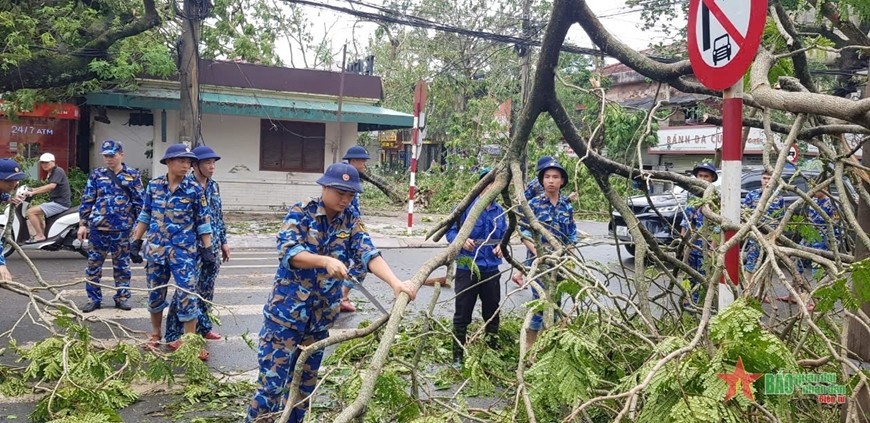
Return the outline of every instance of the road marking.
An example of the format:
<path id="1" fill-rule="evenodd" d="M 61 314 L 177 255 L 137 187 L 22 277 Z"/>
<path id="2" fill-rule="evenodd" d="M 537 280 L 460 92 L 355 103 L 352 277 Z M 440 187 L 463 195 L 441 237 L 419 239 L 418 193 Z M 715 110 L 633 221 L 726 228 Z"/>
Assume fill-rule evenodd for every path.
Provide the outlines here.
<path id="1" fill-rule="evenodd" d="M 118 320 L 145 319 L 150 319 L 150 314 L 147 309 L 142 306 L 134 307 L 132 310 L 126 311 L 114 308 L 110 301 L 105 308 L 98 309 L 85 315 L 87 316 L 95 316 L 103 319 Z M 263 302 L 258 304 L 226 305 L 217 306 L 212 308 L 213 313 L 223 319 L 244 316 L 249 316 L 262 315 L 263 309 Z"/>
<path id="2" fill-rule="evenodd" d="M 219 269 L 236 269 L 259 268 L 270 268 L 277 269 L 278 266 L 276 262 L 275 264 L 262 264 L 240 265 L 221 265 Z M 103 266 L 104 271 L 111 271 L 113 268 L 109 262 Z M 130 268 L 132 270 L 145 270 L 144 266 L 135 266 Z"/>
<path id="3" fill-rule="evenodd" d="M 271 281 L 269 283 L 258 286 L 221 287 L 215 287 L 215 294 L 232 293 L 257 292 L 271 292 L 273 285 Z M 86 296 L 86 291 L 83 289 L 64 289 L 60 291 L 61 295 L 67 298 L 74 297 L 82 297 Z M 113 288 L 106 287 L 101 289 L 111 291 Z M 138 293 L 134 289 L 134 294 Z M 139 288 L 134 286 L 131 288 Z"/>

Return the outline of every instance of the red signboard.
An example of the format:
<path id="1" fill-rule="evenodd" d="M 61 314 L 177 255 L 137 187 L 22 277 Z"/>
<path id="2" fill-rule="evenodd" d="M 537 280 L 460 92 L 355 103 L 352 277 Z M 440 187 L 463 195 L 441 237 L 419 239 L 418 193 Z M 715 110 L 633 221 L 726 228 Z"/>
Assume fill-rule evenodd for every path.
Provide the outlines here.
<path id="1" fill-rule="evenodd" d="M 27 158 L 35 158 L 47 151 L 55 156 L 57 165 L 68 171 L 71 167 L 75 166 L 77 121 L 80 117 L 79 110 L 75 105 L 67 104 L 39 104 L 31 111 L 18 113 L 14 121 L 6 118 L 0 110 L 0 158 L 19 156 Z"/>
<path id="2" fill-rule="evenodd" d="M 767 0 L 690 0 L 688 28 L 688 45 L 690 62 L 694 72 L 699 81 L 708 88 L 716 90 L 724 90 L 730 87 L 740 79 L 753 61 L 758 49 L 766 20 Z"/>

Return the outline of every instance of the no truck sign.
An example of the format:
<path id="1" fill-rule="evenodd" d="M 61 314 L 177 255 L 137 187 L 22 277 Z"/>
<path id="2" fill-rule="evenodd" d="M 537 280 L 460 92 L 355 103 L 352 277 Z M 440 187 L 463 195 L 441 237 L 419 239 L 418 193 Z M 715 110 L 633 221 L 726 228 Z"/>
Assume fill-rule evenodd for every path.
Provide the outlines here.
<path id="1" fill-rule="evenodd" d="M 731 86 L 740 79 L 752 63 L 758 48 L 766 20 L 767 0 L 691 0 L 689 9 L 688 38 L 689 57 L 694 72 L 700 82 L 710 89 L 723 90 Z"/>

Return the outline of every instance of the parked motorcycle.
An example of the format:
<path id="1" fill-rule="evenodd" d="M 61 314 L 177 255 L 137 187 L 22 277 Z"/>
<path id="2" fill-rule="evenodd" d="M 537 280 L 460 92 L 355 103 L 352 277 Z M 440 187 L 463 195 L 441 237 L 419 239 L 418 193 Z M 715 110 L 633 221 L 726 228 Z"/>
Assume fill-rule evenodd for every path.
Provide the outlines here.
<path id="1" fill-rule="evenodd" d="M 11 236 L 22 249 L 26 251 L 38 250 L 53 251 L 64 250 L 77 252 L 87 258 L 87 240 L 83 243 L 76 238 L 80 220 L 78 212 L 79 206 L 73 207 L 59 214 L 46 219 L 45 225 L 46 239 L 42 241 L 30 244 L 24 243 L 31 238 L 26 220 L 26 211 L 30 203 L 25 194 L 30 190 L 27 186 L 19 186 L 15 195 L 22 200 L 20 204 L 16 206 L 10 203 L 6 208 L 5 212 L 0 217 L 0 232 L 5 231 L 6 226 L 10 219 L 10 212 L 14 210 L 15 216 L 12 221 Z M 15 250 L 10 243 L 4 243 L 3 254 L 6 257 L 10 256 Z"/>

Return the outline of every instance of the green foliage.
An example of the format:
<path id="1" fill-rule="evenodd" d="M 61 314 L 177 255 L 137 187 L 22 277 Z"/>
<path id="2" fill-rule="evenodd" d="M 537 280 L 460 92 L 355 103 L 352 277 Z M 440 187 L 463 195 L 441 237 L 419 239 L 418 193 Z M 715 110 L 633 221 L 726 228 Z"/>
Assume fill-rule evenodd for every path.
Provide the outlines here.
<path id="1" fill-rule="evenodd" d="M 747 369 L 758 372 L 793 371 L 797 369 L 796 360 L 786 345 L 773 334 L 763 329 L 759 321 L 763 315 L 760 309 L 749 304 L 746 299 L 740 298 L 710 320 L 710 339 L 719 346 L 719 354 L 724 358 L 735 362 L 741 357 Z"/>
<path id="2" fill-rule="evenodd" d="M 32 348 L 16 348 L 16 352 L 29 363 L 22 375 L 22 379 L 32 379 L 49 383 L 55 387 L 53 392 L 39 401 L 30 417 L 33 421 L 42 422 L 58 418 L 96 412 L 112 418 L 117 418 L 117 410 L 125 407 L 136 400 L 137 396 L 130 387 L 130 383 L 138 374 L 138 369 L 144 358 L 135 346 L 121 343 L 100 351 L 92 346 L 88 329 L 75 323 L 67 317 L 59 316 L 56 323 L 67 331 L 64 337 L 51 337 L 37 343 Z"/>
<path id="3" fill-rule="evenodd" d="M 409 384 L 400 374 L 397 369 L 387 368 L 378 376 L 371 402 L 368 405 L 363 421 L 372 423 L 385 421 L 402 422 L 409 422 L 419 417 L 421 412 L 417 402 L 410 397 L 408 393 Z M 356 396 L 362 384 L 360 373 L 354 373 L 350 380 L 340 386 L 339 393 L 346 397 L 352 398 Z"/>
<path id="4" fill-rule="evenodd" d="M 845 278 L 841 278 L 829 285 L 820 287 L 816 290 L 814 295 L 815 303 L 815 310 L 820 313 L 830 312 L 838 301 L 842 303 L 844 308 L 851 311 L 855 311 L 859 307 L 859 303 L 850 289 Z M 852 279 L 858 281 L 856 288 L 860 286 L 862 291 L 866 290 L 867 280 Z"/>
<path id="5" fill-rule="evenodd" d="M 8 2 L 0 7 L 0 41 L 5 47 L 0 54 L 0 68 L 7 71 L 29 61 L 42 58 L 51 59 L 74 52 L 85 47 L 106 31 L 118 28 L 144 14 L 143 2 L 139 0 L 119 0 L 103 2 L 85 2 L 73 0 L 63 0 L 52 2 Z M 69 84 L 59 83 L 53 88 L 34 90 L 23 89 L 4 95 L 6 106 L 12 114 L 31 108 L 35 102 L 62 100 L 102 88 L 105 82 L 121 88 L 132 86 L 134 78 L 144 73 L 164 77 L 174 73 L 175 65 L 168 46 L 157 29 L 153 29 L 121 39 L 109 47 L 105 54 L 99 51 L 80 53 L 93 55 L 93 60 L 87 62 L 87 69 L 75 69 L 83 73 L 91 71 L 95 79 Z M 60 81 L 70 75 L 65 74 L 69 69 L 57 69 L 45 68 L 44 72 L 58 72 L 46 78 Z M 161 13 L 169 10 L 167 2 L 157 1 Z"/>

